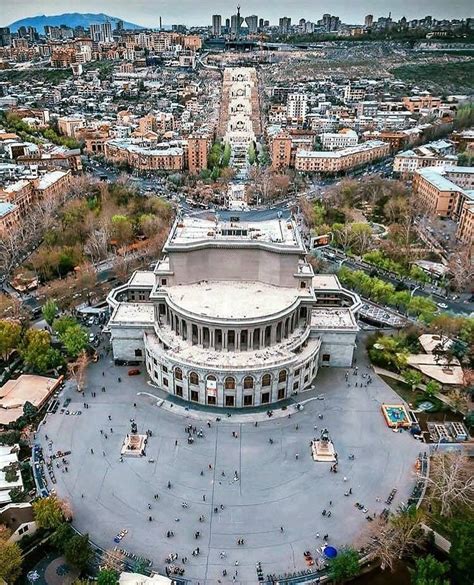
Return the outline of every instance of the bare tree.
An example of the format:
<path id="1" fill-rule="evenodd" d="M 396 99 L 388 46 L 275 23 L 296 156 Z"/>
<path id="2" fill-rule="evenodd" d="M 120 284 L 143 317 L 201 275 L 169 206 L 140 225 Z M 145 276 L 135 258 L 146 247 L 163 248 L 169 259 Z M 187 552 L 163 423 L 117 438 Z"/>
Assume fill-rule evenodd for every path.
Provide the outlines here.
<path id="1" fill-rule="evenodd" d="M 125 562 L 125 554 L 118 550 L 107 549 L 101 559 L 104 567 L 105 567 L 118 573 L 120 573 L 124 570 Z"/>
<path id="2" fill-rule="evenodd" d="M 83 392 L 86 382 L 86 378 L 87 368 L 91 360 L 85 351 L 82 351 L 79 355 L 75 361 L 68 364 L 68 371 L 71 376 L 74 380 L 76 384 L 76 388 L 78 392 Z"/>
<path id="3" fill-rule="evenodd" d="M 421 525 L 424 518 L 424 514 L 421 510 L 414 507 L 410 507 L 390 516 L 386 525 L 383 521 L 373 522 L 369 532 L 369 540 L 365 544 L 368 556 L 373 559 L 380 559 L 382 569 L 389 568 L 392 572 L 396 564 L 400 559 L 410 556 L 416 548 L 420 547 L 423 543 L 425 538 Z"/>
<path id="4" fill-rule="evenodd" d="M 474 511 L 474 465 L 463 453 L 455 452 L 446 453 L 438 451 L 431 457 L 430 468 L 430 473 L 427 479 L 429 488 L 428 493 L 429 499 L 440 506 L 440 512 L 441 516 L 452 516 L 456 509 L 461 506 Z"/>
<path id="5" fill-rule="evenodd" d="M 448 264 L 448 270 L 452 277 L 452 281 L 451 282 L 454 288 L 459 291 L 463 291 L 474 281 L 474 265 L 471 260 L 471 250 L 469 245 L 462 245 L 457 248 L 450 258 Z"/>

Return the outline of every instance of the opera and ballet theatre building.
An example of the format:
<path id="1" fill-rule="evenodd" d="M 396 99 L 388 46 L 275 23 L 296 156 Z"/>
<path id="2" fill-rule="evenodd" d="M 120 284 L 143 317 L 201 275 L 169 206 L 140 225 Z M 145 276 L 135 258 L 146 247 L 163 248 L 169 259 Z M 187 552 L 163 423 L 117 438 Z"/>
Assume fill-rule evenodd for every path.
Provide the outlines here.
<path id="1" fill-rule="evenodd" d="M 242 407 L 274 403 L 310 388 L 321 366 L 348 367 L 352 362 L 358 328 L 355 318 L 361 301 L 356 294 L 342 288 L 336 276 L 315 274 L 307 258 L 307 250 L 294 220 L 282 218 L 256 222 L 226 221 L 185 216 L 176 219 L 163 249 L 163 255 L 152 271 L 136 271 L 126 284 L 113 290 L 107 298 L 113 312 L 109 323 L 114 359 L 119 362 L 144 362 L 152 384 L 187 401 L 213 406 Z"/>

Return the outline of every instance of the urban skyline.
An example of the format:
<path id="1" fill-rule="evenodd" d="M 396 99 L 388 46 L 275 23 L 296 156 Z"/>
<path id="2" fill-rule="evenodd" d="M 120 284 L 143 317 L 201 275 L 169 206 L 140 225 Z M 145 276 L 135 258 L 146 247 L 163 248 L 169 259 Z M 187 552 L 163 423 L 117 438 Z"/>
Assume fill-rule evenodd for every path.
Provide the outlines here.
<path id="1" fill-rule="evenodd" d="M 392 18 L 397 20 L 404 16 L 408 19 L 424 18 L 428 14 L 438 19 L 465 18 L 469 17 L 470 2 L 464 0 L 449 6 L 439 0 L 430 1 L 422 0 L 415 5 L 404 1 L 392 5 L 382 0 L 371 1 L 357 6 L 350 6 L 340 0 L 331 3 L 330 11 L 325 3 L 314 3 L 307 0 L 297 0 L 289 4 L 281 0 L 277 0 L 270 6 L 264 6 L 255 0 L 240 3 L 242 15 L 258 14 L 276 25 L 280 17 L 285 15 L 297 21 L 301 18 L 312 19 L 320 18 L 322 14 L 329 11 L 340 16 L 341 20 L 348 23 L 362 23 L 366 14 L 373 14 L 377 17 L 392 14 Z M 231 2 L 221 3 L 214 0 L 205 0 L 199 3 L 199 8 L 192 0 L 182 0 L 179 4 L 163 1 L 153 7 L 147 2 L 143 0 L 134 3 L 133 8 L 126 3 L 104 0 L 98 5 L 90 0 L 81 1 L 73 0 L 67 6 L 68 12 L 104 12 L 123 19 L 132 21 L 145 27 L 156 28 L 161 15 L 164 24 L 182 23 L 191 26 L 208 26 L 211 14 L 231 15 L 235 13 L 237 3 Z M 1 25 L 5 26 L 21 18 L 37 16 L 45 14 L 49 15 L 60 14 L 65 11 L 64 4 L 56 0 L 48 0 L 41 3 L 41 10 L 38 10 L 38 3 L 30 0 L 17 4 L 3 5 Z"/>

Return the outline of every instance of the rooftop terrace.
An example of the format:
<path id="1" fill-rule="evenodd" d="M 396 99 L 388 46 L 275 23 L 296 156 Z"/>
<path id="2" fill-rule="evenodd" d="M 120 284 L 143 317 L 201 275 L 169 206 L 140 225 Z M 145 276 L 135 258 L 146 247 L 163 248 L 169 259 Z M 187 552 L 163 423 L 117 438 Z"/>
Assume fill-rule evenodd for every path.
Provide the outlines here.
<path id="1" fill-rule="evenodd" d="M 206 219 L 186 216 L 177 221 L 170 234 L 167 245 L 179 245 L 204 241 L 238 241 L 259 242 L 279 245 L 288 248 L 296 247 L 301 248 L 302 244 L 296 226 L 292 220 L 278 219 L 271 219 L 257 222 L 227 221 L 216 219 Z"/>

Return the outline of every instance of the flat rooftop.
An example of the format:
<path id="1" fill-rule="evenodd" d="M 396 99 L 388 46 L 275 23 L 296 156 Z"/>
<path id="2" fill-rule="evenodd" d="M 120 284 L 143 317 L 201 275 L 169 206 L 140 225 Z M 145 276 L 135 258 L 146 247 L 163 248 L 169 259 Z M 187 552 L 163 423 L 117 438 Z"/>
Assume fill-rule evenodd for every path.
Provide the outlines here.
<path id="1" fill-rule="evenodd" d="M 292 219 L 278 219 L 278 218 L 252 222 L 219 220 L 217 216 L 211 219 L 206 219 L 186 216 L 176 222 L 166 245 L 178 245 L 194 243 L 201 241 L 241 241 L 269 243 L 290 248 L 302 246 L 298 231 Z"/>
<path id="2" fill-rule="evenodd" d="M 288 288 L 275 286 L 253 281 L 244 282 L 234 281 L 204 281 L 197 283 L 165 287 L 171 300 L 180 307 L 194 314 L 212 318 L 225 319 L 252 319 L 274 314 L 284 310 L 297 300 L 300 292 L 309 297 L 310 293 L 305 289 Z"/>
<path id="3" fill-rule="evenodd" d="M 318 291 L 333 290 L 341 290 L 341 286 L 337 276 L 330 274 L 315 274 L 312 279 L 312 285 L 316 294 Z"/>
<path id="4" fill-rule="evenodd" d="M 129 303 L 123 302 L 118 305 L 111 318 L 110 323 L 112 325 L 116 323 L 131 323 L 137 325 L 154 325 L 154 305 L 143 303 Z"/>
<path id="5" fill-rule="evenodd" d="M 153 287 L 155 283 L 155 274 L 151 271 L 137 271 L 133 273 L 133 274 L 128 283 L 131 286 L 142 286 Z"/>
<path id="6" fill-rule="evenodd" d="M 349 308 L 313 308 L 311 314 L 311 326 L 321 329 L 331 329 L 338 330 L 358 328 L 357 324 L 351 311 Z"/>

